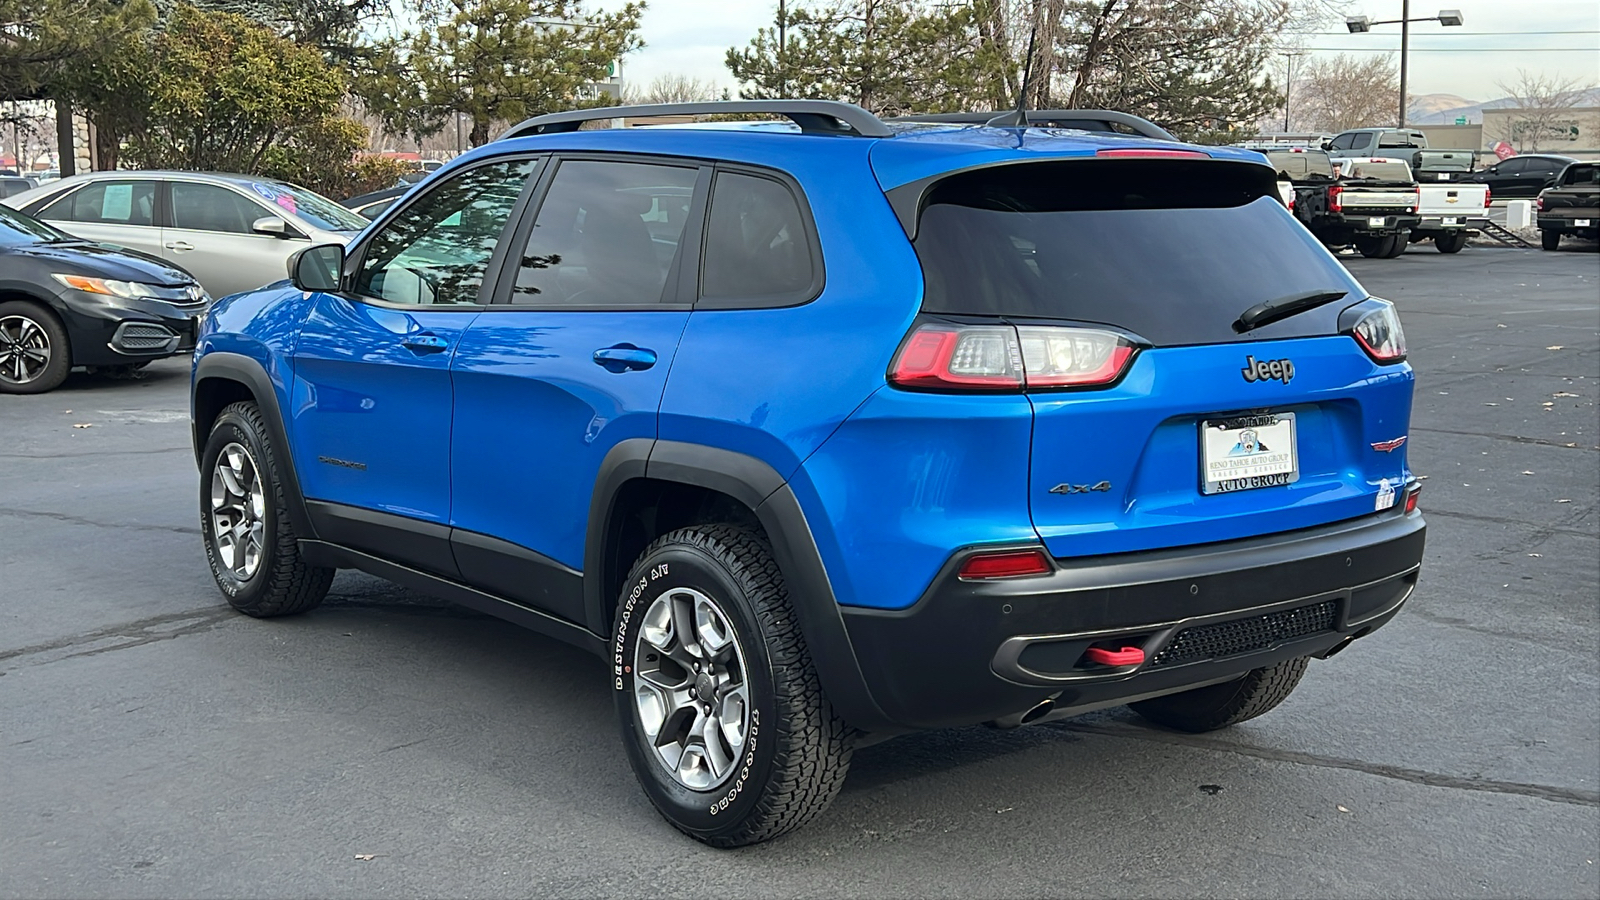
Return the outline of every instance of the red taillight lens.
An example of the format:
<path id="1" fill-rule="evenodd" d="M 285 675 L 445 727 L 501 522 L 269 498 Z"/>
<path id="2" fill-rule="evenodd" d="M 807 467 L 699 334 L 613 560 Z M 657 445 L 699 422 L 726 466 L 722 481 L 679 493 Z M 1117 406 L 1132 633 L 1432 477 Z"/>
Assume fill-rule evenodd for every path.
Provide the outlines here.
<path id="1" fill-rule="evenodd" d="M 1421 200 L 1421 194 L 1420 187 L 1415 190 L 1415 197 L 1411 211 L 1414 213 L 1420 210 Z"/>
<path id="2" fill-rule="evenodd" d="M 1406 357 L 1406 343 L 1399 318 L 1392 304 L 1385 301 L 1381 307 L 1372 311 L 1358 321 L 1352 329 L 1353 337 L 1375 361 L 1386 364 L 1399 362 Z"/>
<path id="3" fill-rule="evenodd" d="M 1042 550 L 1030 549 L 987 552 L 975 554 L 967 559 L 960 568 L 958 575 L 964 579 L 987 579 L 1010 578 L 1048 574 L 1051 570 L 1050 562 Z"/>
<path id="4" fill-rule="evenodd" d="M 1099 157 L 1126 158 L 1190 158 L 1209 159 L 1210 155 L 1202 151 L 1184 150 L 1152 149 L 1143 149 L 1126 148 L 1122 149 L 1101 149 L 1095 154 Z"/>
<path id="5" fill-rule="evenodd" d="M 1334 186 L 1329 188 L 1328 195 L 1330 211 L 1335 212 L 1342 212 L 1341 195 L 1344 189 L 1340 186 Z"/>
<path id="6" fill-rule="evenodd" d="M 1417 483 L 1411 487 L 1406 496 L 1404 506 L 1404 512 L 1408 514 L 1416 510 L 1420 499 L 1421 485 Z"/>
<path id="7" fill-rule="evenodd" d="M 1484 208 L 1486 209 L 1490 208 L 1492 193 L 1490 189 L 1486 186 L 1485 190 L 1484 201 Z"/>
<path id="8" fill-rule="evenodd" d="M 907 338 L 891 366 L 888 381 L 902 387 L 976 391 L 1014 391 L 1025 387 L 1037 389 L 1109 385 L 1121 377 L 1136 349 L 1126 338 L 1112 332 L 1075 327 L 988 325 L 967 326 L 945 323 L 923 323 Z"/>
<path id="9" fill-rule="evenodd" d="M 1545 198 L 1542 192 L 1541 194 L 1536 197 L 1535 206 L 1538 211 L 1545 211 Z"/>

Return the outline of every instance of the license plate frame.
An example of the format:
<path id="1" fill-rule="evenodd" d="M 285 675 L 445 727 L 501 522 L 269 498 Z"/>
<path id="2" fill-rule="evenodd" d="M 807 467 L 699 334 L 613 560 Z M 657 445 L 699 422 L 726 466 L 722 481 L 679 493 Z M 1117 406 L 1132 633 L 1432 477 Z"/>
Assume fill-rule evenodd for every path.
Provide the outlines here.
<path id="1" fill-rule="evenodd" d="M 1384 228 L 1386 221 L 1386 217 L 1380 216 L 1375 216 L 1371 217 L 1368 217 L 1368 226 L 1372 228 Z"/>
<path id="2" fill-rule="evenodd" d="M 1592 226 L 1593 220 L 1589 219 L 1575 219 L 1573 224 L 1577 227 L 1587 227 Z"/>
<path id="3" fill-rule="evenodd" d="M 1454 226 L 1460 224 L 1457 217 L 1443 217 L 1441 220 L 1441 224 L 1445 226 Z"/>
<path id="4" fill-rule="evenodd" d="M 1200 468 L 1200 492 L 1209 495 L 1285 486 L 1299 481 L 1297 418 L 1294 412 L 1268 412 L 1245 415 L 1202 419 L 1198 424 L 1198 445 Z M 1212 477 L 1214 472 L 1233 477 Z M 1259 450 L 1245 446 L 1252 442 Z"/>

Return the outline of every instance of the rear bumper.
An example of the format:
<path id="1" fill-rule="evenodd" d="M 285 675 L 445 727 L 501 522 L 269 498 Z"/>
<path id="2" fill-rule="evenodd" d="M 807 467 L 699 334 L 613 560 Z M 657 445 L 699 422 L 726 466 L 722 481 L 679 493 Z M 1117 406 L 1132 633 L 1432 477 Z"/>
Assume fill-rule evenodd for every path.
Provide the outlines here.
<path id="1" fill-rule="evenodd" d="M 1288 658 L 1326 654 L 1382 625 L 1396 614 L 1416 584 L 1425 542 L 1425 524 L 1421 514 L 1392 512 L 1314 529 L 1205 546 L 1059 561 L 1050 575 L 1001 581 L 962 581 L 956 574 L 969 552 L 955 554 L 914 607 L 895 612 L 845 608 L 843 618 L 867 687 L 880 709 L 901 728 L 916 729 L 1010 720 L 1048 700 L 1059 711 L 1081 711 L 1217 682 Z M 1099 641 L 1142 647 L 1146 662 L 1132 666 L 1097 666 L 1082 659 L 1086 648 Z"/>
<path id="2" fill-rule="evenodd" d="M 1539 215 L 1536 219 L 1536 226 L 1541 230 L 1558 231 L 1564 233 L 1592 233 L 1600 228 L 1600 210 L 1582 210 L 1584 211 L 1553 215 Z M 1580 219 L 1585 220 L 1590 224 L 1582 226 L 1575 224 Z"/>

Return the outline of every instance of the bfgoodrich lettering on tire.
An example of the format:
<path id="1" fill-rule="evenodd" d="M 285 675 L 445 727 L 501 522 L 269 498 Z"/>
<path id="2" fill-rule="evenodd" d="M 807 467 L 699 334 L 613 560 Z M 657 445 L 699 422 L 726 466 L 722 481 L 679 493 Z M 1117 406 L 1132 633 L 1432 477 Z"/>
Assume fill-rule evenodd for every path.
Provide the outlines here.
<path id="1" fill-rule="evenodd" d="M 685 833 L 712 846 L 733 847 L 761 842 L 802 826 L 824 810 L 844 782 L 854 738 L 828 706 L 790 606 L 782 576 L 763 537 L 739 526 L 717 525 L 679 529 L 656 540 L 636 562 L 619 600 L 609 663 L 625 751 L 644 790 L 664 817 Z"/>
<path id="2" fill-rule="evenodd" d="M 285 498 L 277 473 L 276 459 L 259 410 L 253 402 L 237 402 L 226 407 L 216 419 L 203 452 L 201 467 L 201 509 L 202 531 L 208 562 L 216 583 L 234 609 L 258 618 L 301 613 L 318 605 L 326 594 L 336 570 L 307 565 L 298 552 L 298 537 L 285 511 Z"/>

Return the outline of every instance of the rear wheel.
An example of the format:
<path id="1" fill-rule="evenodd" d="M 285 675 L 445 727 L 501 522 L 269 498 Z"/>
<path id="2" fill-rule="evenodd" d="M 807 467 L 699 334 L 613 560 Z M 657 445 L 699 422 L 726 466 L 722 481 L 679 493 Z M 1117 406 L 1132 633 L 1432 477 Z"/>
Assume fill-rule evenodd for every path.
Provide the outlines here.
<path id="1" fill-rule="evenodd" d="M 1449 232 L 1439 235 L 1435 240 L 1436 247 L 1439 252 L 1445 254 L 1452 254 L 1457 253 L 1466 246 L 1468 234 L 1464 231 Z"/>
<path id="2" fill-rule="evenodd" d="M 1406 231 L 1390 236 L 1386 252 L 1382 258 L 1396 258 L 1404 254 L 1409 245 L 1409 235 Z"/>
<path id="3" fill-rule="evenodd" d="M 1300 680 L 1308 665 L 1308 658 L 1301 657 L 1270 666 L 1253 670 L 1237 680 L 1133 703 L 1129 706 L 1145 719 L 1172 729 L 1195 733 L 1211 731 L 1237 724 L 1270 711 L 1288 697 Z"/>
<path id="4" fill-rule="evenodd" d="M 1554 251 L 1558 249 L 1561 236 L 1561 232 L 1549 229 L 1541 230 L 1541 245 L 1543 250 L 1548 251 Z"/>
<path id="5" fill-rule="evenodd" d="M 56 388 L 66 379 L 71 367 L 71 354 L 68 336 L 54 315 L 40 305 L 26 301 L 9 301 L 0 304 L 0 393 L 19 394 L 34 394 L 47 392 Z"/>
<path id="6" fill-rule="evenodd" d="M 1354 245 L 1361 255 L 1368 258 L 1379 258 L 1387 251 L 1388 239 L 1383 237 L 1361 236 L 1354 239 Z"/>
<path id="7" fill-rule="evenodd" d="M 636 562 L 617 608 L 613 647 L 613 685 L 625 751 L 643 790 L 669 823 L 698 840 L 719 848 L 759 843 L 799 827 L 825 810 L 846 777 L 854 737 L 827 703 L 788 599 L 782 576 L 762 536 L 737 526 L 715 525 L 679 529 L 656 540 Z"/>

